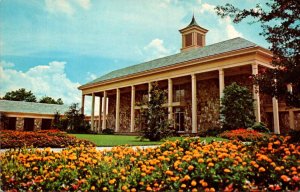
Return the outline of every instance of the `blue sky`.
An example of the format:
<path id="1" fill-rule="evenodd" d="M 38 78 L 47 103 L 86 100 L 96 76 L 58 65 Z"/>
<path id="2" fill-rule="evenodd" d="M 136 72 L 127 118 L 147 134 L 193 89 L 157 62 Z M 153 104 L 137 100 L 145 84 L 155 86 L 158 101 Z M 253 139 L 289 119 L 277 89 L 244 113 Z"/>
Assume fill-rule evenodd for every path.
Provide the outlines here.
<path id="1" fill-rule="evenodd" d="M 265 47 L 269 46 L 262 36 L 258 35 L 261 30 L 258 24 L 249 25 L 244 23 L 236 25 L 228 18 L 222 19 L 215 14 L 214 7 L 221 4 L 231 3 L 242 8 L 255 7 L 256 3 L 261 3 L 265 1 L 251 0 L 161 0 L 142 1 L 137 0 L 19 0 L 0 0 L 0 52 L 1 56 L 0 71 L 0 97 L 9 91 L 24 87 L 32 92 L 40 98 L 45 95 L 57 98 L 62 98 L 65 103 L 80 102 L 81 94 L 76 88 L 110 71 L 156 58 L 178 53 L 181 45 L 181 37 L 178 30 L 188 25 L 194 12 L 198 24 L 209 30 L 207 37 L 207 44 L 212 44 L 239 36 Z"/>

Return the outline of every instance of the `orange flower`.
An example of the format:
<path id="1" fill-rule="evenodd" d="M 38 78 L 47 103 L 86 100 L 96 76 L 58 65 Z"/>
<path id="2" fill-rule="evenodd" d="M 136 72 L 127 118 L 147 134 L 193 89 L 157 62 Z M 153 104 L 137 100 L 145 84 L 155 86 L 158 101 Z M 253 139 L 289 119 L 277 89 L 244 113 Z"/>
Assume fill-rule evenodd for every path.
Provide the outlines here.
<path id="1" fill-rule="evenodd" d="M 115 183 L 116 180 L 115 179 L 111 179 L 110 181 L 109 179 L 109 184 L 111 184 L 111 185 Z"/>
<path id="2" fill-rule="evenodd" d="M 265 172 L 265 168 L 264 167 L 260 167 L 259 170 L 259 172 Z"/>
<path id="3" fill-rule="evenodd" d="M 123 185 L 121 189 L 124 191 L 126 191 L 128 189 L 126 185 Z"/>
<path id="4" fill-rule="evenodd" d="M 95 186 L 92 186 L 91 189 L 93 192 L 95 190 Z"/>
<path id="5" fill-rule="evenodd" d="M 224 169 L 225 174 L 226 173 L 230 173 L 232 171 L 229 169 Z"/>
<path id="6" fill-rule="evenodd" d="M 193 165 L 189 165 L 188 168 L 189 171 L 191 171 L 195 168 L 194 167 Z"/>
<path id="7" fill-rule="evenodd" d="M 186 184 L 182 184 L 181 187 L 182 188 L 186 188 Z"/>
<path id="8" fill-rule="evenodd" d="M 201 157 L 199 160 L 198 158 L 198 163 L 203 163 L 204 161 Z"/>
<path id="9" fill-rule="evenodd" d="M 282 175 L 281 178 L 284 182 L 288 182 L 290 179 L 288 176 L 284 175 Z"/>
<path id="10" fill-rule="evenodd" d="M 210 167 L 213 167 L 214 165 L 215 164 L 211 162 L 207 165 Z"/>
<path id="11" fill-rule="evenodd" d="M 197 183 L 194 179 L 191 183 L 191 186 L 196 186 L 197 184 Z"/>

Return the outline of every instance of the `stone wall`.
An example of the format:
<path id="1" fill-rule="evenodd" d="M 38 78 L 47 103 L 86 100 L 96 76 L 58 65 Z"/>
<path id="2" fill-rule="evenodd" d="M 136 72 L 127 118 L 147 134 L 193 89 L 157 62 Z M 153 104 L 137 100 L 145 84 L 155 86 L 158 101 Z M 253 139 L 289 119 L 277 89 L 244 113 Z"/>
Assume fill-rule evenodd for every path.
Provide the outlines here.
<path id="1" fill-rule="evenodd" d="M 198 117 L 197 122 L 198 120 L 198 132 L 200 131 L 204 131 L 211 128 L 218 127 L 219 127 L 219 112 L 220 108 L 219 89 L 219 80 L 217 79 L 211 79 L 207 80 L 199 81 L 197 83 L 197 99 Z"/>
<path id="2" fill-rule="evenodd" d="M 19 131 L 23 131 L 24 129 L 24 118 L 18 117 L 16 119 L 16 130 Z"/>
<path id="3" fill-rule="evenodd" d="M 108 110 L 106 126 L 108 128 L 115 130 L 116 110 L 116 95 L 110 95 L 109 98 L 108 106 Z M 122 99 L 121 102 L 122 104 Z"/>
<path id="4" fill-rule="evenodd" d="M 41 118 L 35 118 L 34 121 L 34 131 L 40 131 L 41 130 L 42 120 Z"/>
<path id="5" fill-rule="evenodd" d="M 296 112 L 295 110 L 294 114 L 295 126 L 295 130 L 296 130 L 300 131 L 300 111 Z"/>
<path id="6" fill-rule="evenodd" d="M 119 132 L 130 132 L 130 126 L 131 116 L 130 118 L 131 112 L 131 92 L 127 93 L 122 93 L 120 99 L 120 128 Z"/>

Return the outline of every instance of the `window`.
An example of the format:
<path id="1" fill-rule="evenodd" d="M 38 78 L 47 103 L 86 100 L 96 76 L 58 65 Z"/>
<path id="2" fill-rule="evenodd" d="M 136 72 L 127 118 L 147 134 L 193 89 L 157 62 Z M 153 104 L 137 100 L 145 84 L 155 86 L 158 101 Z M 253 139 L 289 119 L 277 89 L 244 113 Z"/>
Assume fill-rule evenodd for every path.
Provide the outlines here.
<path id="1" fill-rule="evenodd" d="M 42 123 L 41 128 L 43 130 L 47 130 L 51 128 L 51 126 L 52 120 L 50 119 L 42 119 Z"/>
<path id="2" fill-rule="evenodd" d="M 24 118 L 24 131 L 33 131 L 34 129 L 34 118 Z"/>
<path id="3" fill-rule="evenodd" d="M 199 46 L 203 46 L 202 37 L 203 36 L 199 33 L 197 33 L 197 45 Z"/>
<path id="4" fill-rule="evenodd" d="M 174 102 L 179 102 L 184 101 L 185 91 L 184 89 L 180 87 L 180 85 L 176 86 L 175 85 L 175 89 L 173 97 L 174 97 Z"/>
<path id="5" fill-rule="evenodd" d="M 192 33 L 185 35 L 185 47 L 191 46 L 192 44 Z"/>

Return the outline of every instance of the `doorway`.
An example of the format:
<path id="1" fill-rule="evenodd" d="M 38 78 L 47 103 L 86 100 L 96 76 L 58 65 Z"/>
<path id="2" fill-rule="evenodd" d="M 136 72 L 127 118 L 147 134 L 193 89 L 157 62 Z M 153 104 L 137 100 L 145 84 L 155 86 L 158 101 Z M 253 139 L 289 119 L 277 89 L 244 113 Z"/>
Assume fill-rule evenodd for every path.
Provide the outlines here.
<path id="1" fill-rule="evenodd" d="M 180 107 L 176 108 L 175 109 L 174 116 L 175 116 L 174 120 L 175 120 L 174 124 L 175 126 L 175 130 L 178 132 L 183 132 L 185 131 L 184 120 L 185 122 L 185 117 L 183 108 L 178 108 Z"/>

